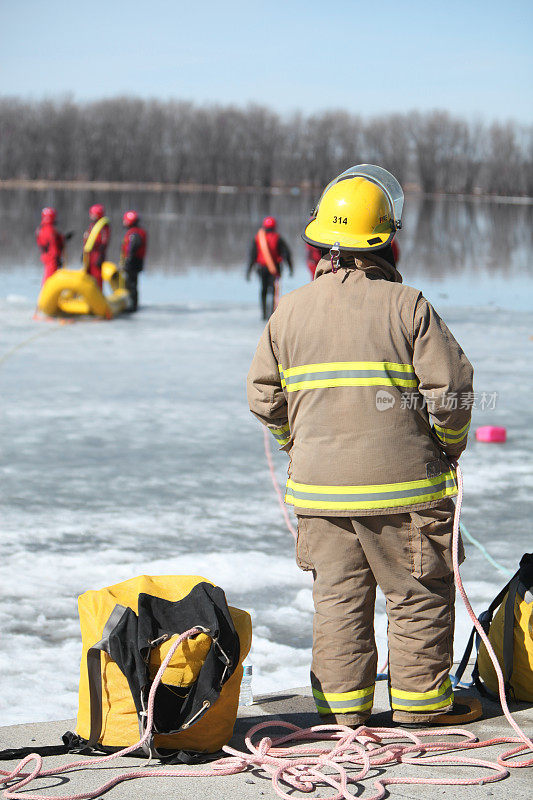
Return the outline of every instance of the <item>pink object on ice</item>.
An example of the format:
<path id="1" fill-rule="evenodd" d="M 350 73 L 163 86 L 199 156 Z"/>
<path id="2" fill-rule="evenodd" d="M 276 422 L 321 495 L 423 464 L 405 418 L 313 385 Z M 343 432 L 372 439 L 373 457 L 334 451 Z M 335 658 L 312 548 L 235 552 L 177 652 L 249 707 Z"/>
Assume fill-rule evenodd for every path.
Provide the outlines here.
<path id="1" fill-rule="evenodd" d="M 492 443 L 502 443 L 506 441 L 506 428 L 495 426 L 483 426 L 476 429 L 476 439 L 481 442 Z"/>

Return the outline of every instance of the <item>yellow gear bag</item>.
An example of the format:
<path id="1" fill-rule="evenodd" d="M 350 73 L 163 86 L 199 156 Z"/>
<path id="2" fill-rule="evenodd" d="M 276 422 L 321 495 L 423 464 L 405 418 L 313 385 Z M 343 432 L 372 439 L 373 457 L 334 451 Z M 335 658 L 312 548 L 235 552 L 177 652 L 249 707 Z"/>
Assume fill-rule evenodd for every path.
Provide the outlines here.
<path id="1" fill-rule="evenodd" d="M 533 554 L 526 554 L 521 559 L 519 569 L 490 605 L 488 610 L 479 615 L 479 620 L 488 636 L 503 673 L 506 695 L 509 700 L 533 702 Z M 491 659 L 483 642 L 481 642 L 472 675 L 474 683 L 480 692 L 498 700 L 498 681 Z M 462 675 L 461 666 L 465 666 L 472 647 L 475 631 L 474 629 L 466 652 L 456 674 L 458 681 Z"/>
<path id="2" fill-rule="evenodd" d="M 231 738 L 236 717 L 243 669 L 242 664 L 251 646 L 251 620 L 248 612 L 228 606 L 223 590 L 200 576 L 140 576 L 106 588 L 81 594 L 78 601 L 83 646 L 80 671 L 79 704 L 76 732 L 77 746 L 83 751 L 94 749 L 110 752 L 135 744 L 145 729 L 148 694 L 158 669 L 177 637 L 193 627 L 200 627 L 203 632 L 182 642 L 173 655 L 155 695 L 154 724 L 151 737 L 143 747 L 145 754 L 167 757 L 184 752 L 215 753 Z"/>

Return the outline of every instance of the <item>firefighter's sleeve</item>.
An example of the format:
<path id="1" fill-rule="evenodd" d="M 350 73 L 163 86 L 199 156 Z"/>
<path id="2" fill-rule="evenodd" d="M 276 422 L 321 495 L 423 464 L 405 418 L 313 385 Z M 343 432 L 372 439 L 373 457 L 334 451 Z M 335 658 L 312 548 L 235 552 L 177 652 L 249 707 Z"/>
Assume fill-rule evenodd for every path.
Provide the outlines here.
<path id="1" fill-rule="evenodd" d="M 426 402 L 434 432 L 444 452 L 451 458 L 458 458 L 466 446 L 473 401 L 473 368 L 463 351 L 443 321 L 427 300 L 420 296 L 417 302 L 414 317 L 413 342 L 413 363 L 416 375 L 419 382 L 418 390 Z"/>
<path id="2" fill-rule="evenodd" d="M 274 346 L 271 336 L 272 319 L 267 325 L 258 344 L 247 378 L 247 393 L 249 406 L 252 413 L 268 428 L 275 438 L 280 448 L 288 452 L 292 444 L 288 415 L 287 399 L 282 384 L 282 379 Z"/>

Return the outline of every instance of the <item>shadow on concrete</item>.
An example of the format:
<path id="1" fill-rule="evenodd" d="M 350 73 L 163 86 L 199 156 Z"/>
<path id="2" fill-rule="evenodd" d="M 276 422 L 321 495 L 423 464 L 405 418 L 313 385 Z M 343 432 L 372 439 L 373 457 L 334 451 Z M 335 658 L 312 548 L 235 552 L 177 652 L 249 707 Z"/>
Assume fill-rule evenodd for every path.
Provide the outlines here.
<path id="1" fill-rule="evenodd" d="M 245 738 L 253 726 L 268 723 L 270 724 L 254 736 L 254 743 L 267 736 L 275 739 L 291 732 L 281 724 L 278 728 L 270 723 L 277 721 L 293 724 L 303 729 L 322 724 L 317 714 L 306 711 L 265 714 L 260 713 L 256 716 L 241 717 L 237 719 L 229 746 L 246 751 Z M 392 727 L 391 711 L 374 713 L 366 724 L 370 727 Z"/>

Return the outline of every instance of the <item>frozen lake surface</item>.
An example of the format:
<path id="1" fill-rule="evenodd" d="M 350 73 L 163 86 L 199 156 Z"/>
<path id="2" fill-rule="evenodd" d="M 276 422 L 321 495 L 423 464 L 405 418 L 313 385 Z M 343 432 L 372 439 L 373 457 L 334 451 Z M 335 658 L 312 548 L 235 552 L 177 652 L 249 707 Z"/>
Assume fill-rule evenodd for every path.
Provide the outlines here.
<path id="1" fill-rule="evenodd" d="M 193 270 L 182 275 L 143 275 L 140 313 L 109 322 L 79 321 L 72 324 L 31 320 L 39 283 L 39 269 L 11 271 L 1 276 L 0 299 L 1 483 L 0 724 L 71 717 L 76 713 L 80 642 L 76 600 L 78 594 L 140 574 L 199 574 L 223 586 L 230 603 L 252 610 L 254 626 L 254 691 L 265 693 L 308 683 L 312 629 L 311 577 L 295 566 L 292 537 L 285 527 L 266 465 L 261 427 L 249 413 L 245 396 L 245 376 L 263 325 L 258 316 L 255 283 L 245 284 L 241 272 L 213 273 Z M 476 368 L 476 392 L 497 395 L 495 408 L 476 408 L 473 428 L 486 423 L 507 426 L 506 445 L 482 445 L 472 439 L 462 462 L 465 475 L 464 523 L 499 562 L 512 571 L 525 551 L 531 550 L 533 410 L 531 281 L 479 274 L 424 283 L 417 274 L 405 281 L 419 286 L 439 309 Z M 506 580 L 469 544 L 462 574 L 474 608 L 480 612 Z M 386 653 L 384 599 L 377 601 L 376 630 L 381 657 Z M 455 654 L 460 656 L 470 625 L 459 606 Z M 279 482 L 284 483 L 286 455 L 274 453 Z M 293 289 L 307 279 L 302 266 L 284 288 Z"/>

